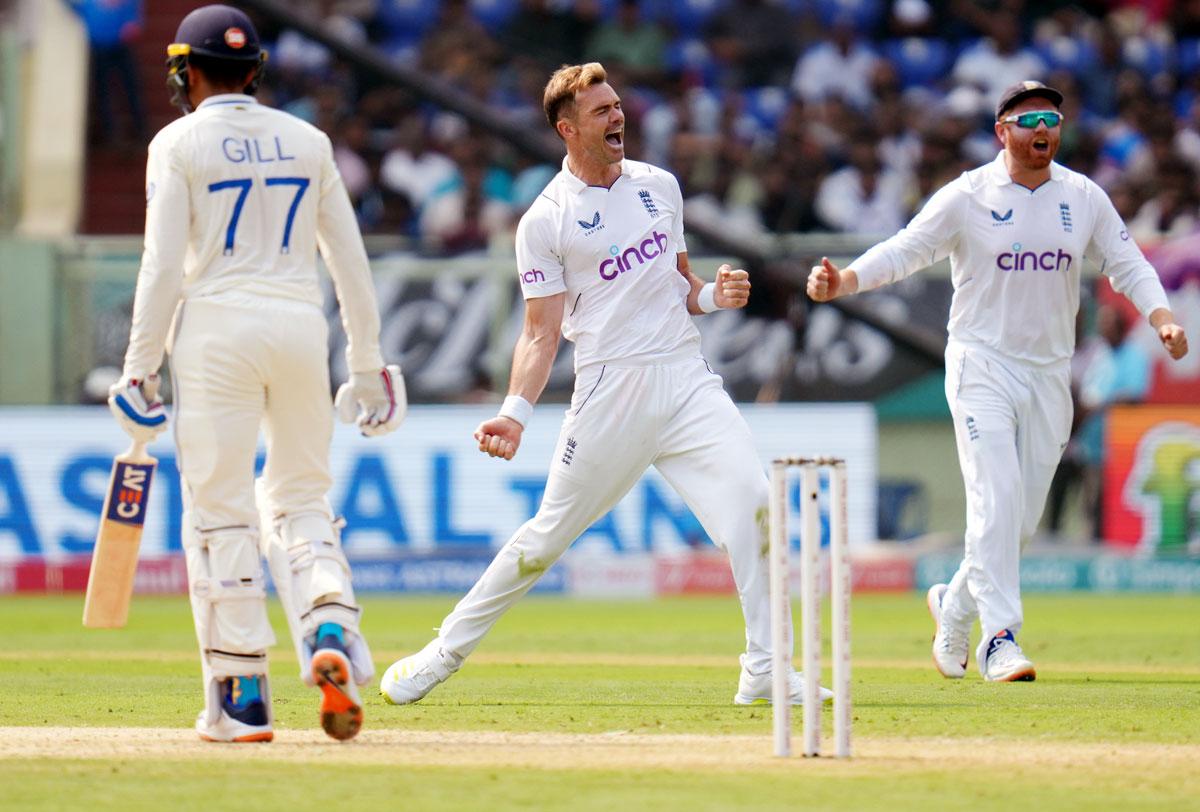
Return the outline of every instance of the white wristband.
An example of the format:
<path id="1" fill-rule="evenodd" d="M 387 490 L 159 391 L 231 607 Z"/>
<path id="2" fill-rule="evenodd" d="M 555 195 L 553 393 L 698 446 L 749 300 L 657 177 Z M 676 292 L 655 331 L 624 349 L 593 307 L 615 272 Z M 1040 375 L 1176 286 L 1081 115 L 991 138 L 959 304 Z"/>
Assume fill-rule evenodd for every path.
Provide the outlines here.
<path id="1" fill-rule="evenodd" d="M 715 301 L 715 283 L 709 282 L 704 285 L 698 295 L 697 303 L 702 312 L 707 313 L 711 313 L 720 308 Z"/>
<path id="2" fill-rule="evenodd" d="M 527 426 L 532 416 L 533 406 L 524 398 L 518 395 L 509 395 L 505 399 L 497 415 L 509 418 L 519 423 L 523 428 Z"/>

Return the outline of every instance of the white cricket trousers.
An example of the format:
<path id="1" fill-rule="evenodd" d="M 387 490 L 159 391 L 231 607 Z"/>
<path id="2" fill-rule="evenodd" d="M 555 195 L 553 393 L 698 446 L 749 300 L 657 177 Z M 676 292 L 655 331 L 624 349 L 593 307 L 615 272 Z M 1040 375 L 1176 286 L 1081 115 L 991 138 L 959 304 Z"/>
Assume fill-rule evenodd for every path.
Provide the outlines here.
<path id="1" fill-rule="evenodd" d="M 333 427 L 328 369 L 327 323 L 319 308 L 306 303 L 258 298 L 253 307 L 190 299 L 183 305 L 171 351 L 171 370 L 174 389 L 175 430 L 185 502 L 194 526 L 201 530 L 235 526 L 259 527 L 254 488 L 256 447 L 260 426 L 264 432 L 267 451 L 263 479 L 272 515 L 328 511 L 326 497 L 332 483 L 328 459 Z"/>
<path id="2" fill-rule="evenodd" d="M 747 424 L 703 358 L 693 357 L 657 366 L 594 365 L 579 372 L 571 404 L 561 429 L 538 514 L 519 528 L 499 552 L 480 579 L 443 622 L 438 633 L 442 647 L 464 658 L 470 654 L 501 615 L 522 597 L 583 531 L 613 507 L 652 464 L 681 496 L 715 543 L 729 555 L 746 625 L 746 667 L 756 674 L 770 669 L 770 624 L 766 548 L 767 481 Z"/>
<path id="3" fill-rule="evenodd" d="M 328 459 L 332 420 L 327 361 L 327 326 L 319 307 L 297 302 L 257 299 L 253 307 L 203 300 L 187 300 L 177 318 L 177 330 L 170 349 L 174 394 L 175 430 L 184 506 L 183 533 L 194 619 L 205 666 L 205 683 L 231 675 L 265 673 L 267 649 L 275 640 L 266 612 L 259 517 L 255 499 L 255 457 L 260 426 L 264 429 L 267 451 L 263 480 L 266 499 L 264 514 L 329 513 L 326 498 L 331 482 Z M 208 711 L 215 714 L 216 700 L 209 696 Z"/>
<path id="4" fill-rule="evenodd" d="M 976 655 L 982 672 L 988 640 L 1006 628 L 1016 634 L 1024 621 L 1020 593 L 1019 562 L 1021 546 L 1035 532 L 1045 504 L 1050 483 L 1069 437 L 1072 414 L 1068 363 L 1040 368 L 1005 357 L 990 348 L 951 341 L 946 350 L 946 394 L 954 422 L 957 447 L 966 494 L 965 556 L 943 599 L 943 619 L 965 627 L 979 617 L 983 635 Z"/>

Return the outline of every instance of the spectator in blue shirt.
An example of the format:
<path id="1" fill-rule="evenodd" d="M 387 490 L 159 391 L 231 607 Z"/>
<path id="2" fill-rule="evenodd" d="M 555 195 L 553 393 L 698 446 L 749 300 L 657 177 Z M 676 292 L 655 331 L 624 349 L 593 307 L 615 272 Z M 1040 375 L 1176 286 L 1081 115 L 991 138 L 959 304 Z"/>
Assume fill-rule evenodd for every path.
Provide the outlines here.
<path id="1" fill-rule="evenodd" d="M 128 104 L 132 134 L 139 141 L 145 141 L 147 134 L 145 114 L 140 95 L 140 82 L 131 46 L 142 34 L 144 19 L 142 0 L 67 0 L 86 25 L 92 56 L 92 67 L 95 84 L 99 118 L 102 129 L 99 140 L 105 142 L 116 139 L 116 123 L 112 111 L 111 80 L 115 78 L 122 88 Z"/>

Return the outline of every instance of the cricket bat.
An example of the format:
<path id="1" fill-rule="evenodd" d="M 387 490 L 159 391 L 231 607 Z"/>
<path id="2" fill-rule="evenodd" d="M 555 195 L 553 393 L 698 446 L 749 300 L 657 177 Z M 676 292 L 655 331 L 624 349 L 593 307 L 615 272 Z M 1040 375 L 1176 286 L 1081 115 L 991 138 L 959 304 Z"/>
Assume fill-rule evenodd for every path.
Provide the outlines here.
<path id="1" fill-rule="evenodd" d="M 135 441 L 126 452 L 115 458 L 93 553 L 83 613 L 83 626 L 91 628 L 119 628 L 126 624 L 133 587 L 150 488 L 157 460 L 146 453 L 146 444 Z"/>

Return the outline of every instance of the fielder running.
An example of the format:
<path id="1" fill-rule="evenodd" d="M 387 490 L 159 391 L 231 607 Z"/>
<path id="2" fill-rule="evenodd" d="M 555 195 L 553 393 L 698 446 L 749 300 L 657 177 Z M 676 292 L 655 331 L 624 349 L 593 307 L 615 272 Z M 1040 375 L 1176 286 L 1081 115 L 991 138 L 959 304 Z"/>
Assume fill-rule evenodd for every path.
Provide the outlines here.
<path id="1" fill-rule="evenodd" d="M 397 427 L 407 406 L 398 367 L 384 367 L 378 344 L 379 317 L 363 244 L 326 135 L 298 119 L 258 104 L 253 97 L 266 55 L 246 14 L 224 5 L 199 8 L 185 17 L 167 54 L 173 101 L 187 114 L 160 131 L 149 146 L 145 243 L 123 376 L 110 392 L 110 406 L 128 434 L 150 440 L 165 428 L 165 417 L 153 391 L 165 348 L 170 354 L 176 418 L 175 434 L 184 498 L 183 536 L 193 613 L 201 655 L 205 706 L 195 725 L 200 737 L 212 741 L 270 741 L 273 735 L 266 649 L 275 641 L 266 611 L 262 557 L 266 556 L 297 650 L 303 680 L 321 688 L 320 713 L 325 731 L 338 740 L 354 736 L 363 720 L 357 685 L 373 678 L 373 662 L 359 629 L 360 611 L 326 494 L 331 484 L 328 456 L 332 427 L 327 360 L 327 330 L 315 265 L 318 246 L 333 277 L 347 334 L 351 380 L 339 393 L 339 412 L 357 420 L 364 434 L 383 434 Z M 260 424 L 265 430 L 267 456 L 256 507 L 255 454 Z"/>
<path id="2" fill-rule="evenodd" d="M 509 393 L 497 417 L 483 422 L 474 433 L 481 452 L 508 460 L 517 452 L 534 403 L 544 389 L 562 335 L 575 343 L 576 387 L 557 442 L 540 508 L 508 541 L 473 588 L 442 623 L 437 637 L 418 653 L 394 663 L 384 674 L 380 690 L 391 703 L 414 703 L 457 670 L 503 613 L 512 606 L 589 526 L 614 506 L 652 464 L 680 494 L 717 545 L 729 555 L 746 623 L 746 645 L 735 703 L 769 702 L 771 655 L 765 528 L 768 488 L 747 424 L 700 353 L 700 335 L 689 316 L 746 305 L 750 289 L 747 272 L 722 266 L 715 283 L 705 284 L 690 271 L 684 238 L 682 196 L 674 176 L 656 167 L 624 158 L 624 113 L 600 63 L 560 68 L 551 78 L 544 92 L 544 113 L 568 149 L 562 169 L 522 218 L 517 231 L 517 268 L 526 304 L 524 329 L 515 348 Z M 803 678 L 791 672 L 791 701 L 801 702 Z"/>
<path id="3" fill-rule="evenodd" d="M 1026 81 L 1007 89 L 997 105 L 995 131 L 1004 148 L 992 163 L 968 172 L 938 191 L 905 229 L 840 270 L 827 259 L 812 269 L 806 289 L 813 300 L 824 301 L 895 282 L 949 255 L 954 291 L 949 318 L 945 390 L 953 418 L 967 501 L 964 560 L 950 583 L 932 586 L 926 599 L 936 624 L 932 657 L 944 677 L 963 678 L 968 660 L 970 629 L 978 616 L 983 632 L 975 656 L 984 679 L 996 681 L 1034 680 L 1036 669 L 1015 641 L 1023 620 L 1019 576 L 1020 547 L 1037 526 L 1054 472 L 1069 438 L 1072 410 L 1068 379 L 1083 259 L 1087 255 L 1148 320 L 1172 359 L 1187 354 L 1185 331 L 1175 323 L 1159 278 L 1133 241 L 1105 192 L 1088 178 L 1052 162 L 1060 142 L 1063 94 L 1038 82 Z"/>

